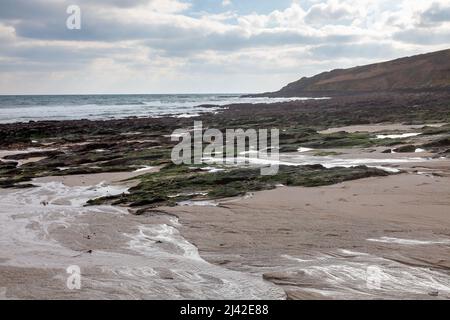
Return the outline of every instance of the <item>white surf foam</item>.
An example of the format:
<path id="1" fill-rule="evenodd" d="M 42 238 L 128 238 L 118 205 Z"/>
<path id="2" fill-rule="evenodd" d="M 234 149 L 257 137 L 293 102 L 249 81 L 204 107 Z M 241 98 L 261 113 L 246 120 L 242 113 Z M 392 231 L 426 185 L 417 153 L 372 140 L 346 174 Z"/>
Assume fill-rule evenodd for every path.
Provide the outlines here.
<path id="1" fill-rule="evenodd" d="M 345 250 L 338 250 L 338 253 L 322 254 L 313 258 L 305 259 L 298 258 L 290 259 L 297 264 L 287 269 L 293 271 L 301 271 L 305 273 L 305 284 L 300 289 L 311 292 L 316 292 L 329 297 L 340 299 L 368 299 L 372 298 L 385 299 L 400 299 L 416 297 L 430 297 L 430 292 L 445 296 L 450 294 L 450 279 L 447 274 L 429 269 L 430 268 L 413 267 L 366 253 Z"/>
<path id="2" fill-rule="evenodd" d="M 390 243 L 404 245 L 424 245 L 443 244 L 450 244 L 450 239 L 434 240 L 426 240 L 406 239 L 402 239 L 391 237 L 383 237 L 379 238 L 375 238 L 367 239 L 367 241 L 385 243 Z"/>
<path id="3" fill-rule="evenodd" d="M 398 134 L 382 135 L 377 135 L 376 138 L 379 139 L 399 139 L 413 137 L 420 135 L 422 133 L 406 133 L 402 134 Z"/>

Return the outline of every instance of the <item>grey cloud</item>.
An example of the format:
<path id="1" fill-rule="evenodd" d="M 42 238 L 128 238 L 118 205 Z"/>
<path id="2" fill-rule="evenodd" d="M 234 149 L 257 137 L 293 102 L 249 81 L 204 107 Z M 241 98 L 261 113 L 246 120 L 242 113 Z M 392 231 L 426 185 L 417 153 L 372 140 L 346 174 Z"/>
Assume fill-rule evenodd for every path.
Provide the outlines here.
<path id="1" fill-rule="evenodd" d="M 126 24 L 121 23 L 107 16 L 100 16 L 96 10 L 95 5 L 117 6 L 122 8 L 135 6 L 149 2 L 153 0 L 125 0 L 103 1 L 99 0 L 89 1 L 85 0 L 56 2 L 47 0 L 1 0 L 0 5 L 0 20 L 6 21 L 6 24 L 14 27 L 18 36 L 32 39 L 59 40 L 111 41 L 141 39 L 156 36 L 166 37 L 174 34 L 178 32 L 178 28 L 168 25 L 160 26 L 156 25 L 150 26 L 131 22 Z M 66 26 L 67 15 L 66 10 L 69 4 L 79 4 L 82 9 L 82 26 L 81 30 L 69 30 Z"/>
<path id="2" fill-rule="evenodd" d="M 121 48 L 75 48 L 71 46 L 53 45 L 42 46 L 42 45 L 12 45 L 10 46 L 0 47 L 0 56 L 8 59 L 8 63 L 2 65 L 1 70 L 18 71 L 45 71 L 58 69 L 62 70 L 79 68 L 88 64 L 95 59 L 107 57 L 113 57 L 116 55 L 126 55 L 132 53 L 133 49 Z"/>
<path id="3" fill-rule="evenodd" d="M 356 40 L 356 36 L 343 36 L 339 35 L 319 36 L 309 35 L 290 30 L 267 31 L 249 36 L 243 35 L 239 28 L 225 33 L 195 34 L 190 34 L 183 37 L 177 37 L 170 39 L 156 39 L 145 41 L 149 47 L 160 49 L 171 55 L 185 55 L 189 53 L 207 50 L 220 51 L 231 51 L 248 48 L 265 47 L 276 47 L 288 45 L 314 45 L 331 42 L 338 42 L 343 43 Z"/>
<path id="4" fill-rule="evenodd" d="M 60 15 L 64 15 L 68 4 L 61 2 L 50 2 L 47 0 L 0 0 L 0 19 L 12 20 L 23 19 L 46 19 Z"/>
<path id="5" fill-rule="evenodd" d="M 82 41 L 91 41 L 110 42 L 128 40 L 163 39 L 167 38 L 182 37 L 196 30 L 186 28 L 167 23 L 161 24 L 156 23 L 152 24 L 145 24 L 133 22 L 129 22 L 125 23 L 108 17 L 100 17 L 93 11 L 84 10 L 82 13 L 82 19 L 81 30 L 70 30 L 66 28 L 66 21 L 67 15 L 52 20 L 42 21 L 33 20 L 16 23 L 15 27 L 17 35 L 23 37 L 33 39 L 53 40 Z"/>
<path id="6" fill-rule="evenodd" d="M 131 23 L 130 26 L 122 26 L 116 21 L 109 20 L 105 17 L 99 16 L 95 6 L 98 5 L 123 8 L 133 7 L 153 1 L 151 0 L 112 0 L 108 1 L 100 0 L 66 0 L 59 2 L 47 0 L 0 0 L 0 21 L 4 21 L 8 25 L 13 26 L 19 36 L 36 39 L 57 40 L 90 40 L 109 41 L 127 37 L 134 38 L 144 37 L 146 26 L 141 26 Z M 82 17 L 82 30 L 68 30 L 66 27 L 66 22 L 68 15 L 66 11 L 69 5 L 80 5 Z"/>
<path id="7" fill-rule="evenodd" d="M 56 19 L 60 16 L 65 16 L 67 7 L 70 5 L 79 5 L 83 8 L 84 7 L 89 8 L 97 5 L 113 7 L 126 8 L 138 6 L 153 1 L 151 0 L 73 0 L 55 1 L 45 0 L 0 0 L 0 19 L 7 19 L 11 20 L 20 19 Z"/>
<path id="8" fill-rule="evenodd" d="M 441 4 L 435 2 L 425 11 L 421 14 L 420 20 L 422 25 L 429 25 L 438 24 L 444 22 L 450 21 L 450 4 L 446 7 L 441 6 Z"/>
<path id="9" fill-rule="evenodd" d="M 327 44 L 318 46 L 311 49 L 311 53 L 313 57 L 326 59 L 349 58 L 361 58 L 374 59 L 395 57 L 395 56 L 399 55 L 399 50 L 394 48 L 393 48 L 391 44 L 381 43 L 349 43 L 345 44 Z"/>
<path id="10" fill-rule="evenodd" d="M 446 44 L 444 43 L 450 44 L 450 30 L 443 31 L 439 30 L 427 29 L 410 29 L 406 30 L 397 32 L 393 35 L 393 39 L 399 41 L 407 43 L 422 45 L 431 45 Z"/>
<path id="11" fill-rule="evenodd" d="M 19 36 L 35 39 L 58 40 L 109 41 L 134 40 L 145 40 L 149 46 L 153 46 L 157 48 L 174 52 L 185 50 L 189 51 L 208 50 L 228 51 L 248 47 L 252 47 L 301 44 L 317 44 L 330 41 L 345 42 L 355 40 L 356 36 L 346 35 L 315 36 L 291 30 L 281 30 L 265 31 L 249 36 L 244 35 L 238 27 L 224 32 L 211 32 L 199 26 L 190 28 L 167 23 L 161 24 L 148 24 L 130 23 L 124 24 L 106 17 L 99 17 L 84 11 L 81 30 L 68 30 L 65 25 L 65 19 L 48 21 L 24 21 L 15 25 L 16 31 Z"/>
<path id="12" fill-rule="evenodd" d="M 25 61 L 17 60 L 19 61 L 14 61 L 0 62 L 0 72 L 7 73 L 19 73 L 23 72 L 30 73 L 34 73 L 51 72 L 57 70 L 74 70 L 82 66 L 81 65 L 73 64 L 72 63 L 69 67 L 59 63 L 47 64 L 37 63 L 34 61 Z"/>
<path id="13" fill-rule="evenodd" d="M 79 5 L 80 4 L 90 4 L 88 5 L 96 4 L 104 6 L 113 6 L 123 8 L 127 8 L 139 6 L 148 3 L 152 1 L 153 0 L 106 0 L 108 1 L 102 0 L 78 0 Z"/>
<path id="14" fill-rule="evenodd" d="M 162 39 L 151 39 L 146 42 L 150 47 L 158 48 L 173 54 L 184 54 L 187 52 L 194 52 L 206 50 L 221 51 L 231 51 L 248 47 L 272 46 L 277 45 L 294 44 L 306 44 L 316 41 L 314 37 L 307 36 L 293 32 L 280 32 L 274 33 L 265 32 L 247 37 L 239 30 L 234 30 L 223 33 L 195 34 L 186 35 L 185 37 L 177 37 Z"/>

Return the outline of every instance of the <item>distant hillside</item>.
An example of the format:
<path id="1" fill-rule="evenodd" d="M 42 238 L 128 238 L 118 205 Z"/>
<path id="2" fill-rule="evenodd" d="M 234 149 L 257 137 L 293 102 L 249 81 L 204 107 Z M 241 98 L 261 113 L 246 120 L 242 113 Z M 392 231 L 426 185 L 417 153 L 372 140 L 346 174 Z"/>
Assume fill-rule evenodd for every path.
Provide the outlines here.
<path id="1" fill-rule="evenodd" d="M 421 91 L 450 89 L 450 49 L 441 51 L 393 60 L 391 61 L 356 67 L 348 69 L 337 69 L 329 72 L 325 72 L 309 78 L 305 77 L 295 82 L 289 84 L 277 92 L 261 94 L 264 96 L 281 96 L 285 97 L 294 96 L 309 96 L 340 95 L 344 94 L 380 91 Z"/>

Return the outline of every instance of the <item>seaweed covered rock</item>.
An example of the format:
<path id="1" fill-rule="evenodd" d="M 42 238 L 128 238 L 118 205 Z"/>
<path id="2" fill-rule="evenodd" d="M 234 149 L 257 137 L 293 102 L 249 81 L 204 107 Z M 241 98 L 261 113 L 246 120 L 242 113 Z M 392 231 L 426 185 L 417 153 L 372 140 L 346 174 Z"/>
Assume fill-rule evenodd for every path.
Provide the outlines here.
<path id="1" fill-rule="evenodd" d="M 399 147 L 393 150 L 396 152 L 399 153 L 414 153 L 417 148 L 416 146 L 412 145 L 407 145 Z"/>
<path id="2" fill-rule="evenodd" d="M 0 171 L 14 169 L 17 167 L 18 163 L 13 161 L 1 161 L 0 159 Z"/>
<path id="3" fill-rule="evenodd" d="M 427 148 L 427 147 L 431 148 L 436 147 L 450 147 L 450 137 L 444 137 L 446 138 L 439 139 L 423 145 L 423 147 Z"/>
<path id="4" fill-rule="evenodd" d="M 159 172 L 145 175 L 141 177 L 141 182 L 136 186 L 129 189 L 129 193 L 116 196 L 100 198 L 91 200 L 88 204 L 118 204 L 136 207 L 142 206 L 155 207 L 166 205 L 172 206 L 181 201 L 192 200 L 210 200 L 243 195 L 248 192 L 272 189 L 279 185 L 312 187 L 335 184 L 350 180 L 379 176 L 386 176 L 390 174 L 379 169 L 362 166 L 347 168 L 340 167 L 332 168 L 326 168 L 320 165 L 296 166 L 280 166 L 277 174 L 272 176 L 261 176 L 259 168 L 231 168 L 218 172 L 200 172 L 195 168 L 183 166 L 170 165 Z"/>

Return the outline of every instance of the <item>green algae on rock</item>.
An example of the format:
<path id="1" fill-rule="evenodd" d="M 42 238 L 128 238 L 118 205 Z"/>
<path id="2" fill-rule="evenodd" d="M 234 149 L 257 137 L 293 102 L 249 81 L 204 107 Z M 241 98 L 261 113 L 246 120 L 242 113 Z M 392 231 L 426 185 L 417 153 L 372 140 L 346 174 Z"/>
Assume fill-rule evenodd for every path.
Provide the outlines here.
<path id="1" fill-rule="evenodd" d="M 296 166 L 280 166 L 278 174 L 271 176 L 261 176 L 259 168 L 231 168 L 227 170 L 218 172 L 199 172 L 198 168 L 171 165 L 156 173 L 147 174 L 141 177 L 138 185 L 129 189 L 129 193 L 95 199 L 88 202 L 91 206 L 107 203 L 117 205 L 128 205 L 132 207 L 138 207 L 143 206 L 156 207 L 164 205 L 172 206 L 181 201 L 192 200 L 209 200 L 240 196 L 249 192 L 273 189 L 279 185 L 290 186 L 301 186 L 310 187 L 334 184 L 350 180 L 379 176 L 386 176 L 390 174 L 379 169 L 360 166 L 348 168 L 338 167 L 328 169 L 320 165 Z"/>

